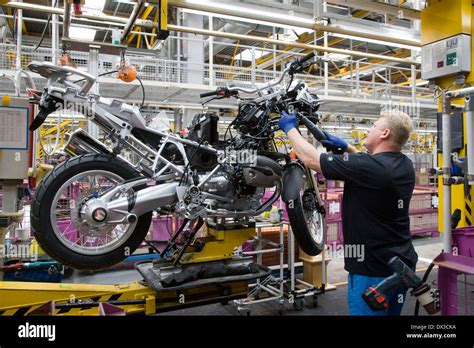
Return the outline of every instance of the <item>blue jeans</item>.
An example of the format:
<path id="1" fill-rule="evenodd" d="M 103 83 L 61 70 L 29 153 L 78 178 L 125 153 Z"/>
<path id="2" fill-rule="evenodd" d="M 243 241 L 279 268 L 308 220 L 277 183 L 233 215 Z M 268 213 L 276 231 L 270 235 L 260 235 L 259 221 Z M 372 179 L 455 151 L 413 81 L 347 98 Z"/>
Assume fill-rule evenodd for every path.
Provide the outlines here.
<path id="1" fill-rule="evenodd" d="M 362 297 L 362 295 L 368 287 L 378 285 L 385 277 L 375 277 L 353 274 L 349 274 L 348 279 L 348 297 L 349 313 L 350 315 L 379 316 L 400 316 L 405 299 L 406 293 L 408 289 L 405 286 L 398 288 L 391 289 L 385 293 L 385 295 L 389 304 L 389 308 L 384 311 L 375 311 L 371 310 Z"/>

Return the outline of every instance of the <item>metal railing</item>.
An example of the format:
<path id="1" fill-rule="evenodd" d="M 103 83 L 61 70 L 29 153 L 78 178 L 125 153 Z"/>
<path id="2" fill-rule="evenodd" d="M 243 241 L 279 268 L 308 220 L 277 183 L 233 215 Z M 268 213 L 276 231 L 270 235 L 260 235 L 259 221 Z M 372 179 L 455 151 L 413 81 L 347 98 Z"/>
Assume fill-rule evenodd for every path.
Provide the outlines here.
<path id="1" fill-rule="evenodd" d="M 272 54 L 273 58 L 268 59 L 259 66 L 267 65 L 271 62 L 270 70 L 259 68 L 257 60 L 253 54 L 250 67 L 213 64 L 213 59 L 208 63 L 196 63 L 191 61 L 166 59 L 158 56 L 142 56 L 131 53 L 127 53 L 127 61 L 136 66 L 140 77 L 143 81 L 156 82 L 157 85 L 176 84 L 185 88 L 191 86 L 208 90 L 218 86 L 229 85 L 248 86 L 267 82 L 279 76 L 282 72 L 277 69 L 277 65 L 302 53 L 263 48 L 259 48 L 263 55 Z M 347 59 L 334 59 L 343 62 L 342 67 L 336 73 L 326 74 L 324 70 L 326 63 L 314 68 L 315 74 L 298 75 L 298 79 L 305 80 L 314 91 L 327 97 L 332 96 L 365 100 L 381 101 L 394 100 L 421 104 L 431 106 L 435 105 L 432 92 L 427 88 L 413 86 L 417 79 L 412 80 L 411 85 L 402 85 L 392 82 L 394 76 L 403 76 L 419 75 L 419 70 L 397 67 L 391 65 L 375 64 Z M 15 70 L 16 56 L 16 49 L 14 45 L 0 44 L 0 72 L 12 74 Z M 32 47 L 22 47 L 21 65 L 24 70 L 31 61 L 51 61 L 52 50 L 48 48 L 40 48 L 34 51 Z M 116 69 L 118 62 L 118 56 L 100 54 L 98 72 L 102 74 Z M 79 69 L 89 70 L 89 54 L 85 52 L 73 52 L 69 53 Z M 234 53 L 241 52 L 245 50 L 256 50 L 253 47 L 220 42 L 217 44 L 237 48 Z M 109 82 L 115 75 L 107 76 Z M 368 75 L 372 80 L 364 80 Z M 335 66 L 328 62 L 327 66 Z M 242 60 L 236 61 L 242 65 Z"/>

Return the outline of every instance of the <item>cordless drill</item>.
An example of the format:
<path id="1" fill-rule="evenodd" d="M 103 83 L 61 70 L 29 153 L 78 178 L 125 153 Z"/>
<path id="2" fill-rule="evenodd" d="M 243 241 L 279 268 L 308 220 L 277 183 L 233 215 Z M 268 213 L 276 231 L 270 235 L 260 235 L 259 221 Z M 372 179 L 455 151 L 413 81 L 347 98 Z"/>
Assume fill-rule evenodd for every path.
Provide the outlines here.
<path id="1" fill-rule="evenodd" d="M 439 310 L 439 299 L 436 291 L 432 291 L 431 287 L 425 283 L 416 275 L 414 271 L 405 264 L 399 257 L 395 256 L 388 263 L 389 268 L 395 273 L 388 277 L 375 286 L 367 288 L 365 292 L 362 296 L 365 301 L 370 308 L 375 311 L 388 310 L 389 304 L 385 294 L 389 289 L 400 287 L 404 285 L 410 289 L 413 289 L 409 292 L 417 298 L 417 299 L 429 314 L 436 314 Z"/>

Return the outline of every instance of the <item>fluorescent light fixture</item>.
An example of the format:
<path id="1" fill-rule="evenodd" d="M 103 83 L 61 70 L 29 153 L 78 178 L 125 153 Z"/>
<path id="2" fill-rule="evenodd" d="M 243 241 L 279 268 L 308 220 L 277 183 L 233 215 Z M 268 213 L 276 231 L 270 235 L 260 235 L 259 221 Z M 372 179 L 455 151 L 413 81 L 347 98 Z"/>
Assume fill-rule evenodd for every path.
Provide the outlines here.
<path id="1" fill-rule="evenodd" d="M 69 30 L 69 35 L 71 39 L 83 40 L 86 41 L 94 41 L 95 35 L 97 30 L 88 28 L 77 27 L 72 25 L 71 26 Z"/>
<path id="2" fill-rule="evenodd" d="M 84 9 L 89 9 L 97 11 L 103 11 L 103 10 L 105 6 L 105 0 L 85 0 L 85 2 L 83 6 Z"/>
<path id="3" fill-rule="evenodd" d="M 425 86 L 429 84 L 429 81 L 425 80 L 421 81 L 420 81 L 416 83 L 417 88 L 418 87 Z"/>
<path id="4" fill-rule="evenodd" d="M 243 51 L 236 56 L 236 60 L 251 61 L 252 61 L 252 51 L 251 49 L 247 49 Z M 257 59 L 261 58 L 264 54 L 269 53 L 266 51 L 254 49 L 255 55 L 255 59 Z"/>
<path id="5" fill-rule="evenodd" d="M 329 53 L 328 56 L 331 60 L 345 60 L 350 58 L 350 55 L 337 53 Z"/>
<path id="6" fill-rule="evenodd" d="M 235 16 L 220 14 L 212 13 L 210 12 L 183 8 L 182 11 L 184 13 L 200 15 L 205 16 L 209 16 L 218 18 L 227 19 L 248 23 L 257 24 L 262 25 L 273 26 L 277 28 L 282 28 L 291 30 L 293 29 L 299 33 L 307 31 L 311 31 L 311 29 L 300 27 L 291 26 L 287 25 L 270 22 L 258 20 L 251 19 Z"/>
<path id="7" fill-rule="evenodd" d="M 419 133 L 437 133 L 437 130 L 431 130 L 419 129 L 415 129 L 414 132 Z"/>
<path id="8" fill-rule="evenodd" d="M 300 35 L 306 32 L 310 32 L 312 30 L 311 29 L 296 27 L 291 27 L 287 32 L 283 34 L 279 34 L 271 35 L 270 38 L 273 39 L 277 39 L 287 41 L 295 41 L 298 39 L 298 35 Z"/>
<path id="9" fill-rule="evenodd" d="M 404 48 L 417 51 L 421 51 L 421 47 L 419 47 L 407 45 L 396 43 L 379 40 L 372 39 L 359 37 L 351 35 L 340 34 L 336 33 L 330 33 L 331 37 L 332 36 L 360 41 L 373 43 L 382 45 L 395 47 Z M 353 28 L 350 29 L 353 30 Z M 363 34 L 362 31 L 361 34 Z"/>
<path id="10" fill-rule="evenodd" d="M 260 15 L 269 16 L 270 13 L 268 11 L 264 11 L 252 9 L 245 8 L 244 6 L 241 6 L 217 3 L 204 0 L 188 0 L 185 2 L 202 5 L 211 6 L 217 9 L 229 10 L 235 12 L 237 17 L 239 14 L 244 15 L 248 15 L 249 11 L 256 15 Z M 300 22 L 303 25 L 312 25 L 315 23 L 312 19 L 293 16 L 276 13 L 271 13 L 271 16 L 275 18 L 288 20 L 289 19 Z M 222 16 L 219 14 L 214 14 L 214 16 Z"/>

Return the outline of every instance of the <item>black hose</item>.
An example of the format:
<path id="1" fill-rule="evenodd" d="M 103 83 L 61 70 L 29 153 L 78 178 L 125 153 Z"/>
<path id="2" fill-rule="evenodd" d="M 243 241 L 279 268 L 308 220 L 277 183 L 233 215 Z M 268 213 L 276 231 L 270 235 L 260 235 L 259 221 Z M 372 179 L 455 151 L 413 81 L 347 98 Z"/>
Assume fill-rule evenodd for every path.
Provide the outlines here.
<path id="1" fill-rule="evenodd" d="M 36 51 L 41 45 L 42 44 L 45 37 L 46 32 L 49 27 L 52 18 L 52 14 L 51 13 L 48 17 L 47 23 L 46 24 L 44 28 L 39 42 L 36 47 L 35 47 L 33 51 Z M 56 0 L 53 6 L 54 7 L 58 6 L 57 5 L 58 0 Z"/>
<path id="2" fill-rule="evenodd" d="M 178 186 L 180 186 L 183 184 L 184 178 L 188 175 L 187 171 L 195 155 L 199 150 L 201 146 L 204 141 L 204 137 L 203 139 L 202 137 L 197 147 L 194 151 L 190 157 L 186 166 L 185 167 L 182 175 Z"/>
<path id="3" fill-rule="evenodd" d="M 98 75 L 98 77 L 99 77 L 115 73 L 119 72 L 117 71 L 119 70 L 114 70 L 112 71 L 106 72 Z M 86 80 L 86 78 L 82 78 L 84 79 L 80 79 L 73 82 L 74 83 L 76 83 L 81 82 Z"/>
<path id="4" fill-rule="evenodd" d="M 144 86 L 141 79 L 137 76 L 136 78 L 139 82 L 141 86 L 142 90 L 142 102 L 140 108 L 141 109 L 142 109 L 145 103 L 146 95 Z"/>
<path id="5" fill-rule="evenodd" d="M 16 43 L 16 20 L 17 16 L 17 12 L 16 8 L 13 12 L 13 15 L 12 36 L 14 39 Z"/>
<path id="6" fill-rule="evenodd" d="M 431 271 L 435 265 L 434 263 L 431 263 L 425 272 L 424 277 L 423 275 L 422 282 L 424 283 L 426 282 L 428 277 L 431 272 Z M 417 299 L 416 301 L 414 315 L 414 316 L 418 316 L 419 315 L 419 311 L 420 303 Z"/>

